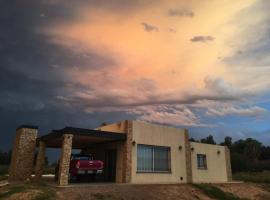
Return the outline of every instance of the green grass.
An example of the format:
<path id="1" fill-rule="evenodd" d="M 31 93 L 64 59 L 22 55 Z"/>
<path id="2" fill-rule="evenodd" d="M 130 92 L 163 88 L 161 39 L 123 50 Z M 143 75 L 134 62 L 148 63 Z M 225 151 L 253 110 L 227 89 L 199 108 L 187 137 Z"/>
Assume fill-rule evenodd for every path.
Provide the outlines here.
<path id="1" fill-rule="evenodd" d="M 7 165 L 0 165 L 0 175 L 5 175 L 9 172 L 8 171 L 9 166 Z"/>
<path id="2" fill-rule="evenodd" d="M 7 178 L 7 176 L 5 175 L 0 175 L 0 181 L 6 180 Z"/>
<path id="3" fill-rule="evenodd" d="M 205 194 L 211 198 L 213 198 L 219 200 L 245 200 L 236 196 L 231 193 L 229 193 L 225 192 L 218 188 L 212 185 L 208 184 L 193 184 L 193 186 L 201 190 Z"/>
<path id="4" fill-rule="evenodd" d="M 55 167 L 50 166 L 46 166 L 44 169 L 43 174 L 54 174 L 55 172 Z"/>
<path id="5" fill-rule="evenodd" d="M 4 199 L 12 195 L 12 194 L 24 192 L 26 189 L 24 186 L 15 186 L 17 187 L 13 187 L 6 191 L 2 193 L 0 193 L 0 199 Z"/>
<path id="6" fill-rule="evenodd" d="M 270 171 L 265 171 L 261 172 L 241 172 L 233 174 L 233 180 L 235 180 L 247 182 L 259 183 L 266 184 L 270 184 Z"/>
<path id="7" fill-rule="evenodd" d="M 9 197 L 14 194 L 19 193 L 26 192 L 32 190 L 37 190 L 41 193 L 39 193 L 31 200 L 54 200 L 56 195 L 55 190 L 54 190 L 46 185 L 44 184 L 37 184 L 29 183 L 31 184 L 27 184 L 20 186 L 15 186 L 8 188 L 8 190 L 4 192 L 0 193 L 0 199 L 5 199 Z"/>

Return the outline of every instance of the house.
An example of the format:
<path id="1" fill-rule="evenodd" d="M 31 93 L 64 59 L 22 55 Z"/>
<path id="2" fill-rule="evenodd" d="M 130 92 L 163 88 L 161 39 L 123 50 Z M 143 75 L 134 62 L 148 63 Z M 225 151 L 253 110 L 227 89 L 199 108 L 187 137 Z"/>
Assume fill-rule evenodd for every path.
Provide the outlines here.
<path id="1" fill-rule="evenodd" d="M 97 159 L 102 160 L 106 163 L 103 177 L 105 181 L 111 181 L 119 183 L 173 183 L 228 182 L 232 180 L 230 160 L 230 153 L 227 147 L 223 146 L 189 142 L 189 135 L 187 129 L 182 129 L 137 121 L 126 120 L 115 124 L 102 126 L 95 129 L 84 129 L 68 127 L 59 130 L 55 130 L 48 134 L 38 137 L 37 134 L 37 127 L 27 126 L 18 127 L 13 149 L 12 162 L 10 168 L 10 180 L 25 180 L 30 177 L 33 169 L 33 163 L 34 151 L 37 145 L 39 153 L 37 157 L 35 173 L 36 179 L 40 179 L 42 174 L 46 148 L 61 148 L 61 157 L 60 162 L 58 184 L 63 186 L 68 184 L 69 161 L 72 149 L 79 149 L 83 153 L 93 154 Z"/>

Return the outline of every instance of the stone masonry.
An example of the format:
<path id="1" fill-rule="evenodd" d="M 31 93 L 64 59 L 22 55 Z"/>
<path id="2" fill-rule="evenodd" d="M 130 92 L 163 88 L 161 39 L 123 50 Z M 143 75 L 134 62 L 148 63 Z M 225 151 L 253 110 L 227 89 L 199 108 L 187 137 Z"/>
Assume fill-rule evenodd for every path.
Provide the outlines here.
<path id="1" fill-rule="evenodd" d="M 39 149 L 36 162 L 35 174 L 35 178 L 38 182 L 41 179 L 43 172 L 45 160 L 46 150 L 46 146 L 45 142 L 41 141 L 39 141 Z"/>
<path id="2" fill-rule="evenodd" d="M 189 139 L 189 135 L 188 130 L 185 129 L 184 135 L 185 137 L 185 147 L 186 167 L 187 183 L 192 183 L 192 170 L 191 155 L 191 149 Z"/>
<path id="3" fill-rule="evenodd" d="M 230 155 L 230 151 L 228 147 L 226 145 L 225 147 L 225 154 L 226 164 L 227 178 L 228 181 L 232 181 L 232 177 L 231 164 Z"/>
<path id="4" fill-rule="evenodd" d="M 64 186 L 68 185 L 69 174 L 69 170 L 70 160 L 72 148 L 72 143 L 73 135 L 71 134 L 65 134 L 63 135 L 62 148 L 61 157 L 59 165 L 59 170 L 58 185 L 60 186 Z"/>
<path id="5" fill-rule="evenodd" d="M 17 128 L 16 133 L 16 135 L 13 147 L 11 162 L 9 170 L 9 180 L 12 181 L 23 181 L 30 180 L 33 169 L 34 156 L 35 150 L 36 145 L 37 133 L 38 132 L 37 127 L 24 125 Z"/>
<path id="6" fill-rule="evenodd" d="M 125 183 L 129 183 L 131 182 L 132 158 L 132 137 L 133 139 L 132 132 L 132 121 L 127 120 L 126 123 L 126 141 L 123 148 L 124 149 L 123 154 L 124 154 L 123 163 L 123 177 L 122 175 L 123 181 L 121 182 Z"/>

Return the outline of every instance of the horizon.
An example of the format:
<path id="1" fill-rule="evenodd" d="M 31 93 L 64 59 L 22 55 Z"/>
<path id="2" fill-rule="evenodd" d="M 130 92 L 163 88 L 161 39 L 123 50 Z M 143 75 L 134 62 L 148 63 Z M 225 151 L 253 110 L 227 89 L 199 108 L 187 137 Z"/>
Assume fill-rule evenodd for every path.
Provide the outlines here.
<path id="1" fill-rule="evenodd" d="M 211 134 L 219 144 L 228 135 L 235 141 L 240 139 L 253 138 L 266 145 L 270 146 L 270 81 L 269 77 L 270 71 L 270 32 L 269 15 L 270 2 L 266 0 L 237 0 L 233 1 L 223 0 L 188 1 L 182 0 L 169 1 L 163 0 L 143 0 L 133 1 L 113 0 L 68 1 L 60 0 L 30 0 L 24 1 L 16 0 L 12 2 L 5 0 L 0 3 L 0 121 L 0 150 L 12 149 L 16 128 L 22 124 L 38 125 L 40 135 L 46 134 L 50 131 L 68 126 L 91 129 L 105 122 L 109 124 L 127 119 L 137 120 L 188 129 L 192 138 L 201 139 Z"/>

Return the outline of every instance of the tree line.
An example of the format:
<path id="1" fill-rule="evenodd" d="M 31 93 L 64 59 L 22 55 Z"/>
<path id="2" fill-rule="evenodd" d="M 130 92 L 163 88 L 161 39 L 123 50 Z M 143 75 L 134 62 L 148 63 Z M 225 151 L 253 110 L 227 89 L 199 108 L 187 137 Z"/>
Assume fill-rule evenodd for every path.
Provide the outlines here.
<path id="1" fill-rule="evenodd" d="M 219 143 L 221 145 L 226 146 L 230 149 L 231 155 L 231 162 L 232 170 L 233 172 L 248 171 L 255 171 L 270 170 L 270 146 L 266 146 L 264 145 L 260 142 L 255 139 L 251 138 L 237 140 L 237 141 L 233 142 L 231 137 L 227 136 L 228 137 L 225 137 L 223 142 Z M 192 138 L 189 140 L 191 141 L 204 143 L 209 144 L 217 144 L 214 139 L 215 138 L 211 135 L 210 135 L 205 138 L 203 138 L 200 140 L 196 140 Z"/>

